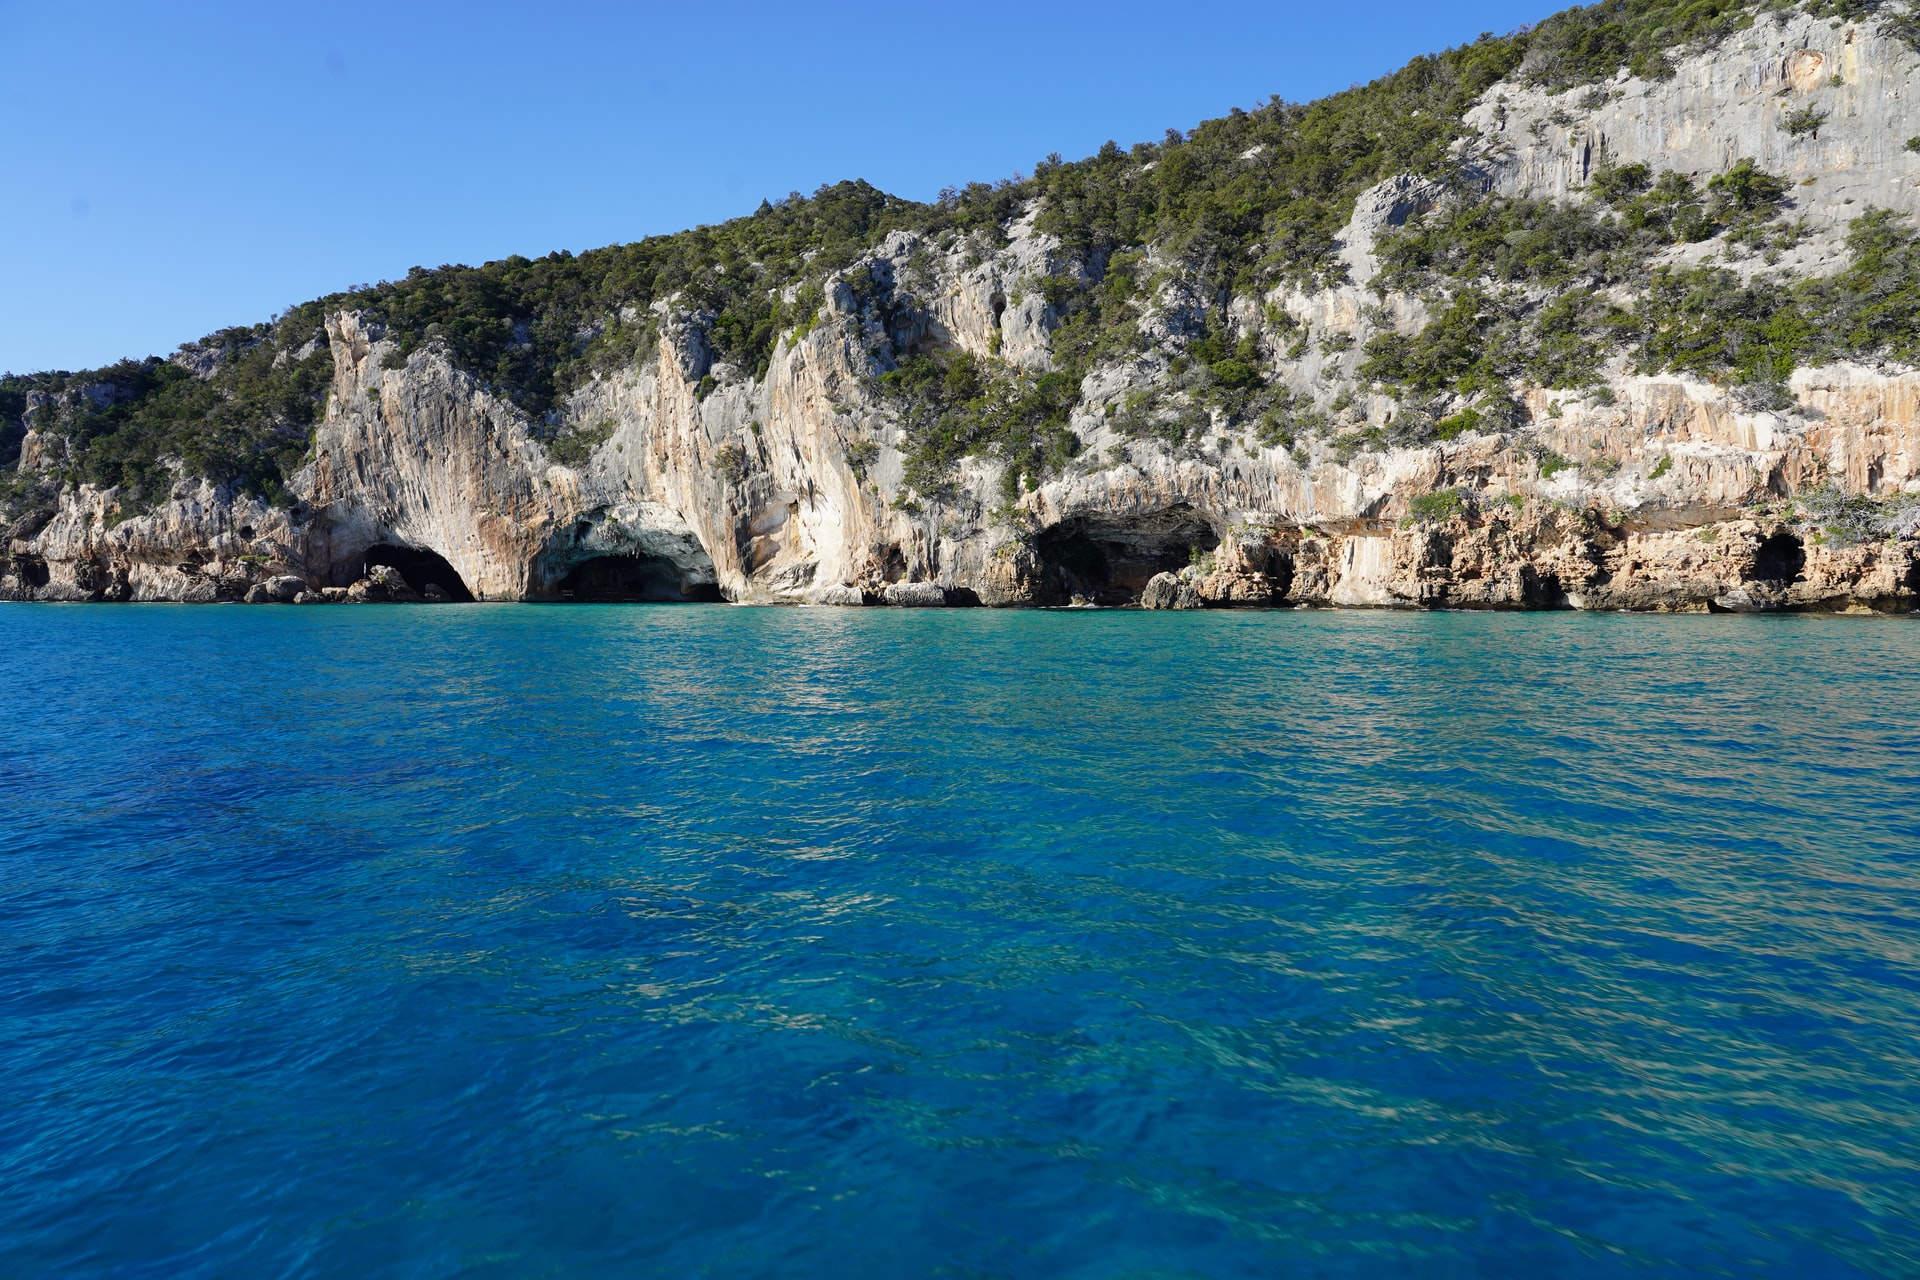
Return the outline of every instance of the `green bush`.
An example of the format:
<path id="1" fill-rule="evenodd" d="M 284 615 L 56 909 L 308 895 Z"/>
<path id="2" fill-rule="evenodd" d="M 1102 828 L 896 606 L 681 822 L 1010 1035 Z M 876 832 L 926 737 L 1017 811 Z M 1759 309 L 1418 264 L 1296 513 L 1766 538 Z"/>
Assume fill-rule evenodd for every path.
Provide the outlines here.
<path id="1" fill-rule="evenodd" d="M 1059 372 L 1032 377 L 995 361 L 982 361 L 963 351 L 935 355 L 910 356 L 880 378 L 881 391 L 897 401 L 911 442 L 906 465 L 907 482 L 922 493 L 934 497 L 945 493 L 951 464 L 968 455 L 998 457 L 1007 464 L 1002 479 L 1010 497 L 1024 475 L 1030 483 L 1074 457 L 1081 446 L 1067 424 L 1078 391 Z"/>
<path id="2" fill-rule="evenodd" d="M 71 449 L 54 480 L 121 488 L 124 507 L 137 512 L 164 498 L 176 477 L 167 459 L 177 459 L 186 477 L 201 477 L 276 501 L 285 500 L 284 481 L 305 453 L 331 383 L 332 361 L 317 304 L 309 304 L 268 325 L 222 330 L 197 346 L 216 363 L 205 379 L 180 364 L 149 357 L 83 373 L 52 373 L 0 378 L 0 408 L 19 408 L 8 417 L 19 424 L 28 392 L 51 396 L 33 415 L 32 426 L 68 439 Z"/>
<path id="3" fill-rule="evenodd" d="M 586 464 L 596 450 L 610 438 L 615 430 L 616 424 L 609 419 L 591 426 L 581 426 L 557 435 L 548 441 L 549 454 L 554 461 L 576 469 Z"/>
<path id="4" fill-rule="evenodd" d="M 1780 128 L 1795 138 L 1805 135 L 1810 135 L 1817 140 L 1819 128 L 1830 118 L 1828 113 L 1814 105 L 1808 104 L 1784 116 L 1780 122 Z"/>
<path id="5" fill-rule="evenodd" d="M 1474 408 L 1470 406 L 1442 420 L 1435 425 L 1434 435 L 1439 439 L 1450 441 L 1463 434 L 1479 430 L 1482 424 L 1482 415 Z"/>
<path id="6" fill-rule="evenodd" d="M 1464 510 L 1465 504 L 1462 494 L 1457 488 L 1445 488 L 1430 493 L 1417 496 L 1409 502 L 1410 520 L 1421 523 L 1442 523 Z"/>

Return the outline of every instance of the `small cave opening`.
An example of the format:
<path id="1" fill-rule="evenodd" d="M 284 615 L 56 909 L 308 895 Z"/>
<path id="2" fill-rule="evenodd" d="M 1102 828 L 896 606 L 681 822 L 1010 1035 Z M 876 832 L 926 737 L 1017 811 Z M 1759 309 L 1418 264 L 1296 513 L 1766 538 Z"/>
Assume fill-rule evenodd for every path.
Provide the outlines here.
<path id="1" fill-rule="evenodd" d="M 1128 518 L 1074 519 L 1044 530 L 1037 539 L 1037 550 L 1045 567 L 1047 595 L 1063 603 L 1078 597 L 1098 605 L 1124 605 L 1138 602 L 1147 583 L 1158 573 L 1176 571 L 1193 561 L 1196 552 L 1210 552 L 1219 545 L 1219 537 L 1202 517 L 1189 507 L 1181 506 Z"/>
<path id="2" fill-rule="evenodd" d="M 560 601 L 579 603 L 720 603 L 724 599 L 716 582 L 692 582 L 679 566 L 668 559 L 636 555 L 611 555 L 592 558 L 575 565 L 556 585 L 554 594 Z"/>
<path id="3" fill-rule="evenodd" d="M 1753 573 L 1756 580 L 1790 583 L 1800 580 L 1803 574 L 1806 558 L 1803 541 L 1798 537 L 1783 531 L 1774 533 L 1763 541 L 1756 550 Z"/>
<path id="4" fill-rule="evenodd" d="M 989 302 L 992 317 L 991 324 L 996 328 L 1001 327 L 1002 317 L 1007 304 L 1007 298 L 1003 292 L 995 291 L 991 296 Z"/>
<path id="5" fill-rule="evenodd" d="M 362 577 L 367 576 L 375 566 L 388 566 L 397 570 L 411 589 L 424 595 L 429 585 L 437 586 L 453 602 L 472 602 L 475 598 L 458 573 L 446 559 L 431 550 L 387 544 L 371 547 L 363 556 Z"/>

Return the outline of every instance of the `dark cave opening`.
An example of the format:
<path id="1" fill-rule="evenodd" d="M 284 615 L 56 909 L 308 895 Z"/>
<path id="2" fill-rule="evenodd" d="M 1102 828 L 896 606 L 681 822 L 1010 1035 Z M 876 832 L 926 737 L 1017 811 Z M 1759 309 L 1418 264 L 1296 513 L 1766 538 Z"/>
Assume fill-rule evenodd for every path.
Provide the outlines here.
<path id="1" fill-rule="evenodd" d="M 1036 547 L 1046 569 L 1047 595 L 1062 603 L 1077 597 L 1099 605 L 1123 605 L 1137 602 L 1149 580 L 1158 573 L 1176 571 L 1191 562 L 1196 550 L 1205 553 L 1217 547 L 1220 540 L 1207 522 L 1189 507 L 1180 506 L 1127 519 L 1070 520 L 1041 532 Z"/>
<path id="2" fill-rule="evenodd" d="M 445 558 L 430 550 L 387 544 L 382 544 L 368 549 L 363 558 L 362 576 L 366 576 L 375 566 L 389 566 L 397 570 L 410 588 L 424 596 L 429 585 L 437 586 L 453 602 L 472 602 L 475 598 L 458 573 Z"/>
<path id="3" fill-rule="evenodd" d="M 575 565 L 558 584 L 554 592 L 561 601 L 583 603 L 718 603 L 724 601 L 717 584 L 692 582 L 671 560 L 635 555 L 598 556 Z"/>
<path id="4" fill-rule="evenodd" d="M 1801 538 L 1785 532 L 1776 532 L 1764 540 L 1756 550 L 1753 573 L 1756 580 L 1789 583 L 1797 581 L 1802 577 L 1806 559 L 1804 547 Z"/>

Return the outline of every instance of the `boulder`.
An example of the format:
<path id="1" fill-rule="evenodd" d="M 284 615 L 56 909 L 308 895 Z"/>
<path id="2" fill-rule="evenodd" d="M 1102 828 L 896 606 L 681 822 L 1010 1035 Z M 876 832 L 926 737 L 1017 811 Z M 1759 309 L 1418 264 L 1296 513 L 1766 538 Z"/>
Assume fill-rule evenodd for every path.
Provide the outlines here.
<path id="1" fill-rule="evenodd" d="M 1191 587 L 1201 602 L 1209 607 L 1270 606 L 1281 596 L 1272 580 L 1265 573 L 1218 571 L 1195 579 Z"/>
<path id="2" fill-rule="evenodd" d="M 202 575 L 194 575 L 187 578 L 178 595 L 179 602 L 208 604 L 220 602 L 219 580 Z M 100 598 L 107 600 L 126 600 L 131 594 L 124 579 L 116 579 L 104 584 L 100 590 Z"/>
<path id="3" fill-rule="evenodd" d="M 1161 572 L 1150 579 L 1143 591 L 1140 602 L 1142 607 L 1148 609 L 1197 609 L 1203 607 L 1202 599 L 1192 586 L 1170 572 Z"/>
<path id="4" fill-rule="evenodd" d="M 865 601 L 862 593 L 858 588 L 845 584 L 833 584 L 817 588 L 810 596 L 810 603 L 818 605 L 851 607 L 862 606 Z"/>
<path id="5" fill-rule="evenodd" d="M 274 602 L 274 598 L 265 583 L 256 583 L 247 590 L 243 598 L 245 604 L 261 604 Z"/>
<path id="6" fill-rule="evenodd" d="M 883 596 L 887 604 L 898 607 L 943 607 L 947 604 L 945 591 L 936 584 L 921 582 L 903 582 L 889 585 L 885 588 Z"/>
<path id="7" fill-rule="evenodd" d="M 405 581 L 399 571 L 391 566 L 379 565 L 373 567 L 367 578 L 360 580 L 347 589 L 349 601 L 374 603 L 387 602 L 418 602 L 421 598 Z"/>
<path id="8" fill-rule="evenodd" d="M 296 596 L 305 590 L 307 585 L 301 577 L 293 575 L 278 575 L 268 578 L 265 584 L 267 590 L 275 600 L 283 602 L 293 602 Z"/>

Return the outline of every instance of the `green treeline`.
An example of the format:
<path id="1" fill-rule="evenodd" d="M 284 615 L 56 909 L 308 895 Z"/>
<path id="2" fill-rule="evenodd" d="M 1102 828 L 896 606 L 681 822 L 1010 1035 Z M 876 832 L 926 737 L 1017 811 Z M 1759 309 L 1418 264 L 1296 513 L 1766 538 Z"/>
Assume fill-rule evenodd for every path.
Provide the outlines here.
<path id="1" fill-rule="evenodd" d="M 1369 342 L 1359 374 L 1388 390 L 1431 396 L 1447 392 L 1503 398 L 1511 379 L 1570 390 L 1599 383 L 1603 356 L 1625 348 L 1639 372 L 1682 371 L 1740 388 L 1755 407 L 1784 405 L 1784 382 L 1796 366 L 1848 357 L 1920 362 L 1920 239 L 1903 216 L 1871 209 L 1851 222 L 1848 267 L 1833 276 L 1789 282 L 1758 274 L 1746 281 L 1725 266 L 1647 267 L 1646 225 L 1596 216 L 1590 206 L 1491 201 L 1433 220 L 1461 232 L 1454 240 L 1426 225 L 1387 242 L 1387 272 L 1399 287 L 1425 288 L 1436 301 L 1431 321 L 1415 335 L 1381 334 Z M 1719 226 L 1752 227 L 1755 206 L 1731 198 L 1719 207 Z M 1730 172 L 1767 198 L 1779 185 L 1744 162 Z M 1601 287 L 1620 279 L 1635 284 L 1635 304 L 1622 308 L 1608 301 Z M 1526 282 L 1567 286 L 1543 302 L 1520 286 Z"/>

